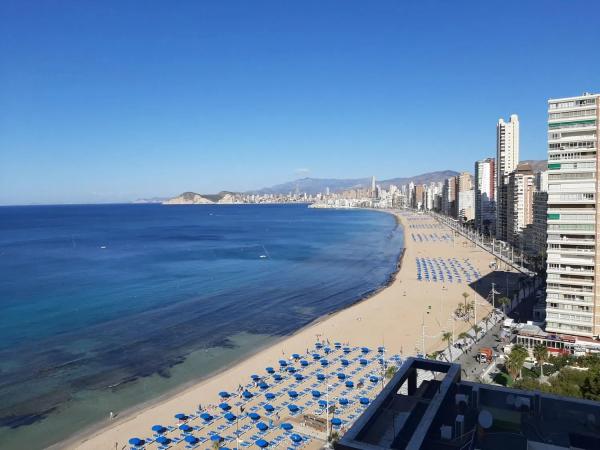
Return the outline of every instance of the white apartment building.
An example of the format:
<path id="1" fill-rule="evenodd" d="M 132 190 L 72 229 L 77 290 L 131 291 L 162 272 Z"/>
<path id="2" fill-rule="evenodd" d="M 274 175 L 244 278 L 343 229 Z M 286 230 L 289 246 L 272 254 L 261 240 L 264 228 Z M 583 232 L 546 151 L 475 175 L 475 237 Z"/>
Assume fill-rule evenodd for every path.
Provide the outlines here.
<path id="1" fill-rule="evenodd" d="M 520 163 L 514 171 L 509 176 L 509 180 L 507 190 L 507 241 L 516 246 L 524 247 L 524 243 L 522 237 L 522 233 L 527 226 L 533 223 L 533 198 L 535 190 L 535 181 L 536 177 L 529 164 Z"/>
<path id="2" fill-rule="evenodd" d="M 600 243 L 596 228 L 599 213 L 597 171 L 599 160 L 597 155 L 600 117 L 600 95 L 586 94 L 576 97 L 548 100 L 548 199 L 547 222 L 547 331 L 597 338 L 600 333 L 600 265 L 596 265 L 596 255 Z"/>
<path id="3" fill-rule="evenodd" d="M 496 209 L 497 213 L 496 222 L 496 237 L 501 240 L 507 241 L 507 193 L 508 177 L 510 173 L 514 171 L 519 162 L 519 122 L 517 114 L 512 114 L 508 123 L 501 118 L 497 124 L 497 130 L 496 181 Z"/>
<path id="4" fill-rule="evenodd" d="M 485 233 L 494 233 L 496 220 L 495 163 L 495 158 L 487 158 L 487 159 L 476 161 L 475 166 L 474 186 L 475 218 L 475 225 L 478 231 Z"/>

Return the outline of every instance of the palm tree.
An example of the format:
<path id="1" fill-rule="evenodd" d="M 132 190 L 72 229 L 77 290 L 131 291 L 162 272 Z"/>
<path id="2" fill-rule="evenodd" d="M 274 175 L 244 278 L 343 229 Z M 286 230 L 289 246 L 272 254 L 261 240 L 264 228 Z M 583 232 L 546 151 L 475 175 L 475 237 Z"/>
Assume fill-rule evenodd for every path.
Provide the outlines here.
<path id="1" fill-rule="evenodd" d="M 512 349 L 505 364 L 507 369 L 512 376 L 513 380 L 521 377 L 522 368 L 528 356 L 528 352 L 526 348 L 519 344 L 516 344 Z"/>
<path id="2" fill-rule="evenodd" d="M 447 343 L 448 352 L 448 356 L 450 360 L 451 363 L 452 361 L 452 356 L 451 349 L 452 339 L 453 337 L 451 332 L 447 331 L 446 331 L 442 333 L 442 340 Z"/>
<path id="3" fill-rule="evenodd" d="M 385 374 L 385 378 L 387 379 L 391 379 L 397 371 L 398 369 L 396 366 L 392 365 L 390 365 L 386 370 Z"/>
<path id="4" fill-rule="evenodd" d="M 472 339 L 471 335 L 470 334 L 466 332 L 463 332 L 458 335 L 458 338 L 466 341 L 468 339 Z"/>
<path id="5" fill-rule="evenodd" d="M 540 368 L 540 377 L 543 378 L 543 365 L 548 359 L 548 349 L 545 345 L 541 344 L 536 344 L 533 349 L 533 355 Z"/>
<path id="6" fill-rule="evenodd" d="M 479 333 L 482 329 L 478 325 L 474 325 L 473 328 L 473 332 L 474 330 L 475 336 L 474 340 L 475 342 Z"/>
<path id="7" fill-rule="evenodd" d="M 503 314 L 506 315 L 506 306 L 511 304 L 511 300 L 508 297 L 504 296 L 498 300 L 498 303 L 502 306 Z"/>
<path id="8" fill-rule="evenodd" d="M 466 292 L 463 292 L 462 295 L 464 299 L 464 306 L 466 310 L 467 308 L 467 299 L 469 296 L 470 295 Z"/>

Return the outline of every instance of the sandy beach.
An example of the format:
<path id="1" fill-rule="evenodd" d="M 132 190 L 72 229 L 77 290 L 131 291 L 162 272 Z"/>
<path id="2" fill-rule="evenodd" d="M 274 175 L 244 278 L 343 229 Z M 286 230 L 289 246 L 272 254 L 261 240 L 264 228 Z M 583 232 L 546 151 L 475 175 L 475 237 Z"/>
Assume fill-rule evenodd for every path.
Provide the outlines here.
<path id="1" fill-rule="evenodd" d="M 468 301 L 478 301 L 478 318 L 482 318 L 492 307 L 486 303 L 484 289 L 479 289 L 481 295 L 463 279 L 461 283 L 419 281 L 417 275 L 415 257 L 440 258 L 457 258 L 460 262 L 468 261 L 478 270 L 484 279 L 490 272 L 489 264 L 492 259 L 490 254 L 475 247 L 463 238 L 425 240 L 413 239 L 412 234 L 452 236 L 452 231 L 429 217 L 412 213 L 399 213 L 398 218 L 404 229 L 405 239 L 405 250 L 401 267 L 391 284 L 367 299 L 339 312 L 321 319 L 315 323 L 221 372 L 161 401 L 126 414 L 120 414 L 111 422 L 107 419 L 105 427 L 73 438 L 54 447 L 57 448 L 99 449 L 122 448 L 132 436 L 145 435 L 155 423 L 174 423 L 173 415 L 179 411 L 195 411 L 199 404 L 219 403 L 218 392 L 224 389 L 234 390 L 238 385 L 247 383 L 251 374 L 262 371 L 265 366 L 274 366 L 280 358 L 288 358 L 293 353 L 305 353 L 307 348 L 313 347 L 317 339 L 344 342 L 360 346 L 364 345 L 373 348 L 384 345 L 390 354 L 414 355 L 421 350 L 423 322 L 425 326 L 425 349 L 427 353 L 445 348 L 441 336 L 442 331 L 451 331 L 453 326 L 456 335 L 470 328 L 469 324 L 460 320 L 453 320 L 451 316 L 458 304 L 464 302 L 463 293 L 469 294 Z"/>

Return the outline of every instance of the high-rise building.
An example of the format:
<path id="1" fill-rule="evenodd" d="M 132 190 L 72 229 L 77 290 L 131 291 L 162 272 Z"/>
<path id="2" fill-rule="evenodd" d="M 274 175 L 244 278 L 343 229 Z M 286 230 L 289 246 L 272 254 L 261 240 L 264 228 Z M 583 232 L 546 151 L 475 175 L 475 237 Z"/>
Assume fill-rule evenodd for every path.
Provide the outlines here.
<path id="1" fill-rule="evenodd" d="M 457 177 L 456 186 L 457 195 L 456 196 L 456 208 L 457 218 L 461 221 L 469 221 L 474 219 L 474 193 L 472 192 L 473 188 L 473 176 L 467 172 L 463 172 Z"/>
<path id="2" fill-rule="evenodd" d="M 533 223 L 533 197 L 535 190 L 535 175 L 532 170 L 530 165 L 526 163 L 520 163 L 514 171 L 509 176 L 509 181 L 507 187 L 507 241 L 513 245 L 523 247 L 523 243 L 521 237 L 523 230 L 529 225 Z"/>
<path id="3" fill-rule="evenodd" d="M 548 331 L 597 338 L 600 334 L 600 264 L 595 263 L 596 255 L 600 247 L 600 234 L 596 234 L 599 216 L 597 167 L 600 162 L 597 152 L 600 133 L 600 95 L 585 94 L 577 97 L 548 100 L 548 199 L 547 222 L 547 277 L 546 322 Z"/>
<path id="4" fill-rule="evenodd" d="M 515 169 L 519 162 L 519 122 L 517 114 L 512 114 L 508 123 L 501 118 L 497 124 L 497 132 L 496 179 L 496 234 L 497 238 L 506 241 L 508 237 L 507 231 L 508 223 L 507 209 L 508 181 L 508 177 Z"/>
<path id="5" fill-rule="evenodd" d="M 488 158 L 475 162 L 475 169 L 474 185 L 475 191 L 475 226 L 479 232 L 487 234 L 495 234 L 496 211 L 495 176 L 495 158 Z"/>
<path id="6" fill-rule="evenodd" d="M 372 176 L 371 183 L 371 197 L 376 198 L 376 183 L 375 176 Z"/>
<path id="7" fill-rule="evenodd" d="M 442 197 L 441 206 L 443 214 L 452 217 L 456 217 L 456 177 L 450 177 L 445 180 L 442 190 Z"/>

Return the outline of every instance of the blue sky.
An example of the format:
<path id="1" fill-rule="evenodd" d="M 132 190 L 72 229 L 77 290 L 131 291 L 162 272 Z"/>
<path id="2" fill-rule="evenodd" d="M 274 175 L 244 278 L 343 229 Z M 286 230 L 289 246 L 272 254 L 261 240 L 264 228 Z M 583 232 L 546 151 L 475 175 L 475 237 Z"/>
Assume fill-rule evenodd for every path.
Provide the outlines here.
<path id="1" fill-rule="evenodd" d="M 319 177 L 360 177 L 374 175 L 380 179 L 445 169 L 472 170 L 474 160 L 494 154 L 496 120 L 516 112 L 521 118 L 521 159 L 545 159 L 546 99 L 600 90 L 599 25 L 600 1 L 489 2 L 445 1 L 193 1 L 167 2 L 149 1 L 61 2 L 4 0 L 0 12 L 0 204 L 126 201 L 142 197 L 174 195 L 186 190 L 212 194 L 222 189 L 248 190 L 294 179 L 298 174 Z"/>

